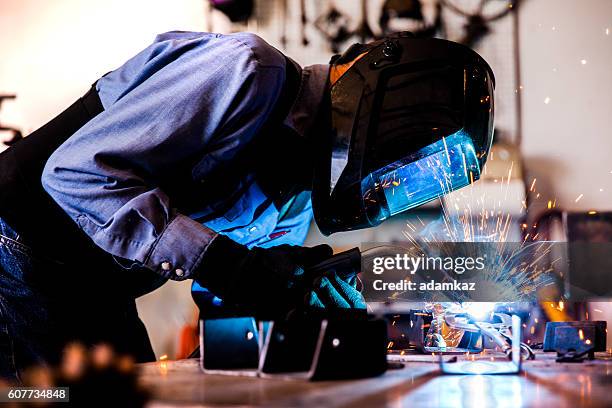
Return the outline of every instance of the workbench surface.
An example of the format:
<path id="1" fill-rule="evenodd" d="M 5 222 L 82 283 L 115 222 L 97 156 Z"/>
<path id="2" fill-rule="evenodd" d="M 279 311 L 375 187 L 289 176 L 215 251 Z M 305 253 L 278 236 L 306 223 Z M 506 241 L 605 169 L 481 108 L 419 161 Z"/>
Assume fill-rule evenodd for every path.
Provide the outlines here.
<path id="1" fill-rule="evenodd" d="M 523 365 L 524 371 L 517 375 L 440 375 L 436 358 L 432 356 L 416 355 L 400 356 L 406 367 L 390 371 L 379 377 L 360 380 L 312 382 L 299 380 L 264 379 L 249 377 L 206 375 L 201 372 L 196 359 L 142 364 L 140 368 L 140 382 L 152 395 L 151 408 L 173 407 L 232 406 L 320 407 L 492 407 L 612 407 L 612 357 L 605 353 L 598 354 L 597 360 L 580 363 L 555 363 L 555 353 L 538 353 L 535 361 L 528 361 Z"/>

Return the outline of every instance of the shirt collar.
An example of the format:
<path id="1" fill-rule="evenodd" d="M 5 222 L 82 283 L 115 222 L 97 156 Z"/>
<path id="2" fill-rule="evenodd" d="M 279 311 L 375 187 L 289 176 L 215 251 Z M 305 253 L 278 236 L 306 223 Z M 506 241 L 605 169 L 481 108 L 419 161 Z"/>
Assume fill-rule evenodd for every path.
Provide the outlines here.
<path id="1" fill-rule="evenodd" d="M 301 136 L 305 136 L 313 124 L 319 107 L 321 104 L 327 84 L 329 72 L 329 65 L 314 65 L 305 67 L 301 71 L 301 80 L 299 90 L 295 100 L 284 123 Z"/>

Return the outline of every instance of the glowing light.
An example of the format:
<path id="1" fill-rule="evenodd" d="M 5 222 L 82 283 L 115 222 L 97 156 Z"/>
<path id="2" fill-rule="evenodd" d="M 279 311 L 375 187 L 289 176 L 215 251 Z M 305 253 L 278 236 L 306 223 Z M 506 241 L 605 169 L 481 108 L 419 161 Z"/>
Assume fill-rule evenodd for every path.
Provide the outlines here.
<path id="1" fill-rule="evenodd" d="M 564 309 L 564 303 L 563 301 L 559 301 L 558 304 L 558 310 L 563 311 Z"/>
<path id="2" fill-rule="evenodd" d="M 537 179 L 535 178 L 534 178 L 530 187 L 530 191 L 532 191 L 532 193 L 535 189 L 535 184 Z"/>
<path id="3" fill-rule="evenodd" d="M 544 104 L 549 104 L 551 100 L 551 98 L 547 96 L 544 100 Z"/>
<path id="4" fill-rule="evenodd" d="M 587 213 L 590 215 L 596 215 L 597 213 L 597 211 L 592 210 Z"/>
<path id="5" fill-rule="evenodd" d="M 590 345 L 591 344 L 591 340 L 590 339 L 586 339 L 585 344 Z"/>
<path id="6" fill-rule="evenodd" d="M 491 315 L 495 308 L 497 302 L 464 302 L 461 306 L 464 311 L 473 318 L 477 320 L 485 320 Z"/>
<path id="7" fill-rule="evenodd" d="M 580 62 L 582 65 L 586 65 L 587 64 L 587 60 L 585 59 L 581 59 Z"/>
<path id="8" fill-rule="evenodd" d="M 582 199 L 584 195 L 585 194 L 580 194 L 575 200 L 576 203 Z"/>
<path id="9" fill-rule="evenodd" d="M 608 35 L 610 34 L 610 29 L 608 28 L 605 29 L 605 34 Z"/>
<path id="10" fill-rule="evenodd" d="M 168 371 L 168 366 L 167 364 L 168 356 L 169 355 L 165 354 L 161 356 L 160 355 L 159 361 L 160 359 L 159 364 L 158 366 L 160 374 L 164 376 L 167 375 Z"/>
<path id="11" fill-rule="evenodd" d="M 580 340 L 584 340 L 584 334 L 582 329 L 579 329 L 579 336 Z"/>

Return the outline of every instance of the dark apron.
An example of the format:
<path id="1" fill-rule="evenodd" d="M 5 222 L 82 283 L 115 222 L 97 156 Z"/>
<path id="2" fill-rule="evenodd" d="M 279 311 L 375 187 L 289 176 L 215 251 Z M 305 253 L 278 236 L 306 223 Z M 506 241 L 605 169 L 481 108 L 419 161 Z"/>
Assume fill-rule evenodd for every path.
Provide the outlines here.
<path id="1" fill-rule="evenodd" d="M 112 256 L 99 248 L 93 242 L 44 190 L 41 181 L 41 177 L 45 164 L 53 152 L 80 128 L 104 110 L 95 87 L 94 85 L 88 92 L 63 112 L 45 125 L 0 154 L 0 216 L 21 236 L 24 243 L 31 248 L 39 258 L 68 266 L 56 274 L 50 275 L 32 276 L 32 285 L 46 287 L 65 286 L 67 282 L 76 287 L 80 283 L 91 286 L 92 278 L 96 280 L 98 291 L 115 293 L 119 291 L 121 296 L 135 297 L 159 287 L 164 281 L 155 273 L 142 268 L 126 273 Z M 90 270 L 95 267 L 100 273 L 93 274 Z"/>
<path id="2" fill-rule="evenodd" d="M 98 248 L 77 226 L 43 189 L 41 182 L 41 174 L 48 158 L 60 145 L 85 124 L 104 110 L 94 86 L 88 93 L 48 123 L 0 154 L 0 217 L 18 233 L 22 242 L 31 249 L 32 267 L 23 281 L 38 294 L 39 300 L 48 313 L 48 328 L 48 338 L 35 341 L 46 341 L 49 348 L 57 357 L 63 344 L 70 341 L 79 341 L 86 344 L 109 343 L 117 350 L 131 354 L 139 361 L 154 361 L 154 355 L 144 326 L 138 317 L 132 288 L 125 274 L 111 256 Z M 143 271 L 139 273 L 149 273 L 156 276 L 153 272 Z"/>

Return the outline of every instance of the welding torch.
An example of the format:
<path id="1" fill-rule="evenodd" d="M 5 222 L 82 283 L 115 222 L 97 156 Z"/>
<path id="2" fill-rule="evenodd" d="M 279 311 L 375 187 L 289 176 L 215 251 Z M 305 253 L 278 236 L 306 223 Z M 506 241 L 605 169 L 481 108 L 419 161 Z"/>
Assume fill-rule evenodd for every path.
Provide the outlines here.
<path id="1" fill-rule="evenodd" d="M 307 273 L 311 276 L 320 276 L 330 271 L 334 271 L 342 279 L 349 282 L 355 279 L 360 286 L 361 282 L 358 277 L 358 274 L 361 270 L 361 251 L 356 247 L 346 251 L 336 254 L 325 260 L 307 269 Z M 357 289 L 361 291 L 359 285 Z"/>

